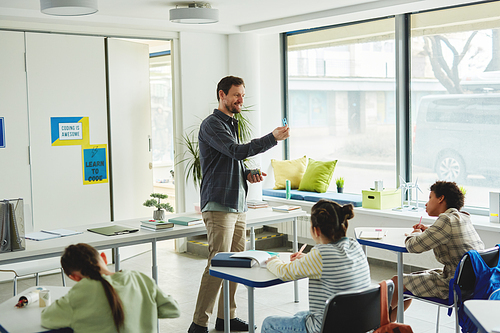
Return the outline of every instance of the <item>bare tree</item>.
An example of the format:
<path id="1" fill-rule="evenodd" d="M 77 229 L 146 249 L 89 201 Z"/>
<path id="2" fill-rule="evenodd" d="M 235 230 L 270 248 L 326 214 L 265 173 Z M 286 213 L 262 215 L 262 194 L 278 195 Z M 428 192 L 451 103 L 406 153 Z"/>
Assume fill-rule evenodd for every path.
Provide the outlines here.
<path id="1" fill-rule="evenodd" d="M 430 60 L 431 66 L 435 76 L 439 81 L 447 90 L 451 94 L 462 94 L 463 90 L 460 84 L 459 72 L 458 71 L 458 66 L 469 49 L 472 40 L 477 33 L 477 31 L 473 31 L 469 37 L 460 53 L 457 50 L 446 37 L 439 35 L 424 37 L 424 51 Z M 451 66 L 446 62 L 443 56 L 443 45 L 447 47 L 453 54 L 453 60 Z"/>

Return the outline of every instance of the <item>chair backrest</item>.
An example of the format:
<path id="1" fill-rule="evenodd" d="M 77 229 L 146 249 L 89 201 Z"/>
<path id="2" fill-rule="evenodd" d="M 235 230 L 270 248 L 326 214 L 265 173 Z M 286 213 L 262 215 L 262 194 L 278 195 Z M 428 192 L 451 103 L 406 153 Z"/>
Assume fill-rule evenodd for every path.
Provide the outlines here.
<path id="1" fill-rule="evenodd" d="M 329 299 L 326 303 L 321 332 L 324 333 L 346 332 L 355 333 L 364 333 L 380 326 L 380 286 L 376 285 L 361 290 L 338 293 Z M 391 303 L 392 296 L 394 289 L 394 285 L 392 280 L 387 280 L 388 298 L 388 304 Z"/>
<path id="2" fill-rule="evenodd" d="M 458 267 L 459 271 L 457 279 L 457 284 L 461 291 L 463 300 L 466 300 L 471 297 L 474 290 L 476 280 L 470 257 L 467 253 L 462 259 Z M 499 247 L 494 247 L 487 249 L 478 251 L 478 252 L 484 261 L 489 267 L 493 267 L 497 266 L 499 259 Z"/>

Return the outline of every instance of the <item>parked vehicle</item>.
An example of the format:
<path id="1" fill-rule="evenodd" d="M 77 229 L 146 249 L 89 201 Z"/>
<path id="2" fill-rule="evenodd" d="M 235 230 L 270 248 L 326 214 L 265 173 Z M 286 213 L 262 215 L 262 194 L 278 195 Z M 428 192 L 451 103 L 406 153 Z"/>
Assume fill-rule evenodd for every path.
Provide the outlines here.
<path id="1" fill-rule="evenodd" d="M 418 111 L 415 130 L 415 138 L 413 150 L 413 165 L 434 169 L 440 180 L 457 181 L 463 181 L 470 174 L 478 174 L 487 177 L 500 177 L 500 94 L 486 94 L 434 95 L 426 96 L 421 99 Z"/>

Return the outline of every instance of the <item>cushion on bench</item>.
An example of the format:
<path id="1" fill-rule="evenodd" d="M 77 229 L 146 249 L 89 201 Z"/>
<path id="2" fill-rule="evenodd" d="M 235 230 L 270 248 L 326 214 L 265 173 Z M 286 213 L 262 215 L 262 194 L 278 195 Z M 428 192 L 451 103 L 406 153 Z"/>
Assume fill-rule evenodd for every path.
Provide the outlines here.
<path id="1" fill-rule="evenodd" d="M 362 207 L 362 194 L 350 194 L 331 192 L 320 193 L 307 191 L 291 190 L 291 199 L 296 200 L 301 200 L 315 202 L 319 201 L 321 199 L 327 199 L 332 200 L 342 205 L 347 204 L 351 204 L 355 207 Z M 286 190 L 263 189 L 262 192 L 263 195 L 281 198 L 286 198 Z"/>

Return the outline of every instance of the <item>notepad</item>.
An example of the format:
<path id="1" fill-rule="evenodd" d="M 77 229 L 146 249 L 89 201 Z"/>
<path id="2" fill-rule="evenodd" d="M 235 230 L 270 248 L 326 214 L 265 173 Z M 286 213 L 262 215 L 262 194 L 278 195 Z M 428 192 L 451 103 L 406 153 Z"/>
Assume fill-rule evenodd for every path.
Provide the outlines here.
<path id="1" fill-rule="evenodd" d="M 384 232 L 382 231 L 362 231 L 359 236 L 360 239 L 382 239 L 384 235 Z"/>
<path id="2" fill-rule="evenodd" d="M 39 241 L 61 237 L 74 235 L 79 234 L 83 233 L 82 232 L 64 229 L 56 229 L 54 230 L 44 230 L 37 232 L 30 233 L 25 235 L 25 238 L 28 239 L 32 240 Z"/>
<path id="3" fill-rule="evenodd" d="M 88 231 L 108 236 L 111 236 L 125 234 L 136 232 L 140 229 L 121 226 L 117 225 L 112 226 L 96 228 L 91 228 L 87 229 Z"/>

